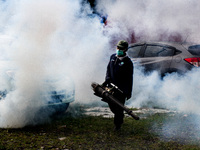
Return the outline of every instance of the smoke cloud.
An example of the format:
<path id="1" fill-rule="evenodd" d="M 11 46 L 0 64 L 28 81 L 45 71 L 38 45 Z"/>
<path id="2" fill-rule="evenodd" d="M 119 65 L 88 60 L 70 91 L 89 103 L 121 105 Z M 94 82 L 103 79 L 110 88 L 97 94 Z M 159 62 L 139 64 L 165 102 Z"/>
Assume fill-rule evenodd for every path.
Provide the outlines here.
<path id="1" fill-rule="evenodd" d="M 127 38 L 131 42 L 146 40 L 163 40 L 170 41 L 168 40 L 178 41 L 185 40 L 195 42 L 199 42 L 199 37 L 198 32 L 199 26 L 199 22 L 197 18 L 199 17 L 199 1 L 195 0 L 191 1 L 185 0 L 179 0 L 175 1 L 171 0 L 167 1 L 159 0 L 144 0 L 140 1 L 132 0 L 126 0 L 122 1 L 118 0 L 113 0 L 108 2 L 105 0 L 101 0 L 103 1 L 98 1 L 97 9 L 104 14 L 108 14 L 108 24 L 114 28 L 108 31 L 111 35 L 120 38 Z M 116 28 L 120 28 L 120 32 L 116 29 Z"/>
<path id="2" fill-rule="evenodd" d="M 197 69 L 193 69 L 193 70 L 187 73 L 183 76 L 180 75 L 176 73 L 166 75 L 162 80 L 156 71 L 147 76 L 144 75 L 141 71 L 142 70 L 136 70 L 134 78 L 136 79 L 134 83 L 133 97 L 131 102 L 129 104 L 136 107 L 142 107 L 147 105 L 147 103 L 149 107 L 156 107 L 165 108 L 173 110 L 176 110 L 183 113 L 187 113 L 200 114 L 198 108 L 200 103 L 198 102 L 199 96 L 200 96 L 198 91 L 199 85 L 200 84 L 197 84 L 199 80 L 198 75 L 199 77 L 199 70 Z"/>
<path id="3" fill-rule="evenodd" d="M 35 124 L 39 123 L 35 119 L 36 115 L 40 108 L 46 102 L 41 95 L 45 95 L 48 89 L 45 89 L 44 81 L 48 75 L 49 76 L 57 78 L 68 75 L 75 84 L 76 90 L 76 101 L 88 103 L 92 96 L 88 94 L 90 90 L 90 83 L 96 79 L 100 80 L 103 75 L 105 68 L 104 57 L 108 50 L 106 47 L 108 40 L 102 33 L 102 26 L 100 23 L 99 18 L 92 18 L 87 15 L 91 12 L 89 5 L 86 4 L 83 11 L 80 1 L 51 0 L 33 1 L 18 0 L 12 1 L 0 1 L 1 18 L 0 16 L 1 27 L 0 32 L 1 38 L 1 46 L 0 50 L 3 55 L 1 57 L 2 61 L 1 76 L 1 91 L 8 89 L 5 77 L 9 70 L 14 70 L 15 76 L 11 73 L 13 86 L 11 84 L 12 90 L 7 94 L 6 98 L 0 101 L 0 127 L 22 127 L 29 124 Z M 69 83 L 64 81 L 57 87 L 67 87 Z M 39 122 L 46 119 L 48 113 L 43 116 L 40 115 Z"/>
<path id="4" fill-rule="evenodd" d="M 9 127 L 14 128 L 24 127 L 26 125 L 39 123 L 35 119 L 35 115 L 45 102 L 41 96 L 41 91 L 44 95 L 48 89 L 45 88 L 44 81 L 47 76 L 59 77 L 68 75 L 75 85 L 75 103 L 90 104 L 100 100 L 93 95 L 90 85 L 93 81 L 100 83 L 104 81 L 106 69 L 110 54 L 114 53 L 115 45 L 118 40 L 125 39 L 130 42 L 134 42 L 146 40 L 182 41 L 199 42 L 199 13 L 199 7 L 200 2 L 196 0 L 191 1 L 185 0 L 169 1 L 157 0 L 112 0 L 108 1 L 104 0 L 98 1 L 95 8 L 100 14 L 108 16 L 106 26 L 100 23 L 99 15 L 92 14 L 92 9 L 88 3 L 81 3 L 81 0 L 74 1 L 70 0 L 5 0 L 0 2 L 0 57 L 2 61 L 0 63 L 0 90 L 2 91 L 11 87 L 10 91 L 5 99 L 0 100 L 0 127 L 3 128 Z M 132 107 L 141 107 L 145 106 L 152 107 L 157 106 L 178 111 L 184 113 L 190 113 L 199 115 L 199 104 L 198 100 L 199 96 L 199 70 L 195 69 L 183 76 L 178 76 L 176 73 L 167 75 L 162 81 L 156 71 L 149 75 L 144 75 L 140 68 L 134 70 L 134 81 L 132 98 L 128 101 L 128 105 Z M 11 83 L 14 85 L 9 86 L 5 77 L 9 68 L 13 69 L 12 66 L 17 70 Z M 70 86 L 67 82 L 61 82 L 57 88 Z M 48 117 L 48 113 L 39 117 L 39 122 Z M 198 126 L 199 124 L 198 119 L 193 119 Z M 166 123 L 166 127 L 171 124 Z"/>

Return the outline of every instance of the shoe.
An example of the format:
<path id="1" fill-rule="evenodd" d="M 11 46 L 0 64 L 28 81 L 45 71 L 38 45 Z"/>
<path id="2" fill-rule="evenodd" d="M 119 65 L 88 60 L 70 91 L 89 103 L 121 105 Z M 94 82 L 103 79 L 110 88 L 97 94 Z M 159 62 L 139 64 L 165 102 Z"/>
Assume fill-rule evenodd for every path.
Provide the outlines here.
<path id="1" fill-rule="evenodd" d="M 116 126 L 114 130 L 115 131 L 120 131 L 121 127 L 122 126 Z"/>

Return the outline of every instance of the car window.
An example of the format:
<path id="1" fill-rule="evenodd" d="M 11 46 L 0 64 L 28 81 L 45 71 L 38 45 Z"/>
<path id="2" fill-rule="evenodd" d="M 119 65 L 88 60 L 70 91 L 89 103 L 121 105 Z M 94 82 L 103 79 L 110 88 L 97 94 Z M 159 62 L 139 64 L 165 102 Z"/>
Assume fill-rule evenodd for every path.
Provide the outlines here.
<path id="1" fill-rule="evenodd" d="M 128 52 L 127 52 L 129 57 L 136 58 L 138 57 L 140 50 L 142 47 L 143 46 L 132 46 L 134 47 L 130 47 L 128 50 Z"/>
<path id="2" fill-rule="evenodd" d="M 147 45 L 144 55 L 144 57 L 160 57 L 169 56 L 173 56 L 174 52 L 174 51 L 173 49 L 161 46 L 154 45 L 156 46 L 149 45 L 148 47 Z"/>
<path id="3" fill-rule="evenodd" d="M 189 52 L 194 55 L 200 55 L 200 45 L 191 45 L 193 46 L 189 46 L 188 49 Z"/>

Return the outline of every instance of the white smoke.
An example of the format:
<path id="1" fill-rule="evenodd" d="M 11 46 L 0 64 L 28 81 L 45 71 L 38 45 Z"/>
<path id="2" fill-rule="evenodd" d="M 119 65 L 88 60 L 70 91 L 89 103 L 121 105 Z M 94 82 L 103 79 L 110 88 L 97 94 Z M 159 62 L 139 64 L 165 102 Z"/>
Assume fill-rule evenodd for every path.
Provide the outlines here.
<path id="1" fill-rule="evenodd" d="M 190 143 L 190 141 L 198 142 L 200 136 L 199 131 L 200 121 L 199 123 L 200 113 L 200 109 L 199 111 L 200 104 L 199 100 L 200 94 L 199 92 L 200 82 L 199 76 L 200 72 L 199 68 L 196 68 L 191 71 L 187 73 L 183 76 L 176 73 L 168 74 L 162 80 L 156 71 L 148 75 L 144 75 L 140 69 L 135 69 L 132 97 L 127 103 L 128 107 L 147 108 L 162 108 L 171 111 L 175 112 L 172 117 L 168 117 L 173 115 L 169 113 L 168 115 L 162 123 L 160 126 L 160 120 L 155 121 L 151 129 L 160 135 L 162 140 L 171 141 L 171 140 L 186 143 Z"/>
<path id="2" fill-rule="evenodd" d="M 5 69 L 1 69 L 1 73 L 8 69 L 14 69 L 7 66 L 11 61 L 16 70 L 15 75 L 13 80 L 14 84 L 14 90 L 8 93 L 5 99 L 0 101 L 0 127 L 22 127 L 28 124 L 36 124 L 35 119 L 35 115 L 41 106 L 45 103 L 41 96 L 41 92 L 46 92 L 43 84 L 45 77 L 50 75 L 55 77 L 64 76 L 70 76 L 75 83 L 76 91 L 76 100 L 77 102 L 85 100 L 88 104 L 90 102 L 92 95 L 90 85 L 93 80 L 104 75 L 101 70 L 105 70 L 104 57 L 108 50 L 107 48 L 108 40 L 102 33 L 102 26 L 98 18 L 99 17 L 89 18 L 86 13 L 81 12 L 81 8 L 80 1 L 50 0 L 34 0 L 28 1 L 22 0 L 8 1 L 1 1 L 1 18 L 0 16 L 1 27 L 0 32 L 2 45 L 0 50 L 4 54 L 2 63 Z M 91 11 L 88 3 L 85 8 L 88 8 L 84 12 Z M 48 115 L 44 116 L 40 116 L 40 118 L 45 120 Z M 60 86 L 65 87 L 67 83 L 63 82 Z M 8 41 L 4 41 L 6 40 L 5 36 L 8 37 Z M 1 87 L 1 89 L 5 89 L 8 87 Z M 2 78 L 2 83 L 6 81 Z"/>
<path id="3" fill-rule="evenodd" d="M 149 75 L 145 76 L 140 70 L 136 70 L 134 78 L 133 94 L 133 98 L 129 104 L 136 107 L 141 107 L 146 105 L 149 104 L 149 107 L 153 107 L 158 106 L 162 108 L 172 109 L 176 110 L 180 112 L 199 114 L 200 114 L 199 109 L 200 104 L 198 100 L 200 96 L 198 91 L 200 84 L 198 84 L 199 80 L 199 70 L 195 69 L 193 69 L 193 70 L 187 73 L 183 76 L 176 73 L 169 74 L 167 75 L 162 79 L 160 77 L 157 72 L 154 72 Z"/>
<path id="4" fill-rule="evenodd" d="M 197 0 L 187 1 L 189 0 L 179 0 L 175 1 L 171 0 L 166 1 L 160 0 L 139 0 L 141 1 L 133 0 L 114 0 L 110 1 L 102 0 L 98 2 L 97 9 L 104 14 L 108 14 L 108 24 L 113 28 L 108 31 L 111 35 L 115 34 L 119 38 L 121 37 L 129 39 L 131 42 L 131 36 L 134 35 L 135 41 L 148 40 L 169 40 L 174 36 L 180 35 L 183 41 L 187 38 L 188 42 L 190 40 L 194 42 L 199 42 L 199 36 L 198 32 L 199 26 L 199 20 L 198 22 L 200 8 L 198 6 L 200 2 Z M 120 31 L 115 28 L 120 28 Z"/>
<path id="5" fill-rule="evenodd" d="M 0 39 L 1 45 L 0 49 L 2 58 L 11 59 L 17 69 L 15 77 L 15 90 L 9 94 L 4 101 L 0 101 L 0 127 L 22 127 L 33 121 L 34 115 L 42 104 L 41 98 L 38 93 L 44 90 L 43 83 L 44 78 L 50 74 L 57 76 L 61 75 L 65 76 L 69 75 L 75 83 L 75 88 L 76 92 L 75 99 L 75 103 L 81 103 L 86 104 L 94 102 L 97 98 L 94 96 L 90 86 L 91 82 L 95 81 L 99 83 L 103 82 L 109 57 L 112 52 L 112 45 L 115 45 L 117 40 L 126 39 L 130 42 L 145 40 L 169 40 L 174 35 L 183 40 L 187 39 L 188 41 L 199 42 L 199 36 L 198 32 L 199 26 L 199 1 L 195 0 L 191 1 L 185 0 L 172 1 L 152 0 L 143 0 L 139 1 L 133 0 L 105 0 L 97 1 L 97 10 L 103 14 L 108 16 L 108 24 L 104 27 L 100 23 L 98 15 L 91 17 L 92 11 L 88 3 L 82 5 L 80 0 L 31 0 L 27 1 L 23 0 L 6 0 L 0 2 Z M 133 97 L 129 102 L 129 106 L 140 107 L 148 104 L 152 101 L 158 105 L 164 107 L 171 109 L 171 106 L 179 111 L 190 112 L 199 114 L 198 109 L 199 104 L 197 100 L 199 96 L 197 91 L 198 87 L 198 71 L 194 70 L 184 77 L 180 77 L 175 74 L 170 75 L 161 80 L 156 72 L 148 76 L 142 74 L 136 70 L 134 76 Z M 0 89 L 4 89 L 5 81 L 2 74 L 0 78 L 1 85 Z M 59 86 L 64 86 L 68 83 L 63 83 Z M 2 66 L 8 67 L 7 63 Z M 190 107 L 187 106 L 189 102 Z"/>

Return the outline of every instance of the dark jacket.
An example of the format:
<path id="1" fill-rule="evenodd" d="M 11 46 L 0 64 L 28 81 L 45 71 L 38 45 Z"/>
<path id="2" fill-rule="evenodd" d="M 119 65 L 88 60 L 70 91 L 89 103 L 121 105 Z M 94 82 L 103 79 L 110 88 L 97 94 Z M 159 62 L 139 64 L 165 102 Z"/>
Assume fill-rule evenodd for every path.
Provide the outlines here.
<path id="1" fill-rule="evenodd" d="M 115 55 L 117 54 L 113 54 L 112 56 L 111 54 L 110 60 L 107 67 L 106 78 L 106 82 L 108 83 L 112 83 L 116 85 L 119 89 L 123 91 L 123 92 L 127 98 L 130 98 L 132 93 L 133 77 L 133 64 L 129 57 L 127 56 L 123 57 L 123 59 L 121 60 Z"/>

